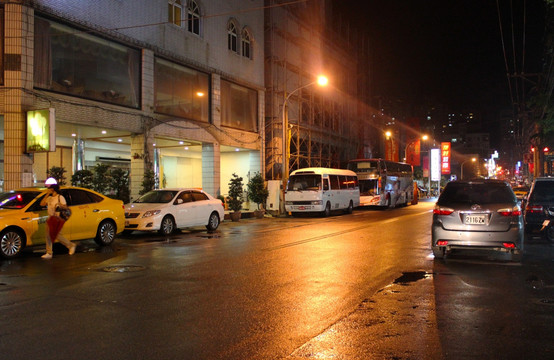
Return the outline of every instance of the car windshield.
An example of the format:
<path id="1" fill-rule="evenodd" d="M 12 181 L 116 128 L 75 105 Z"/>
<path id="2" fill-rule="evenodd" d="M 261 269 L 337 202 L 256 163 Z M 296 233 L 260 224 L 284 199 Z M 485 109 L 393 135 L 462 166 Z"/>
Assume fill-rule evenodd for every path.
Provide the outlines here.
<path id="1" fill-rule="evenodd" d="M 321 189 L 321 181 L 322 177 L 318 174 L 305 174 L 301 175 L 292 175 L 289 180 L 287 190 L 290 191 L 319 190 Z"/>
<path id="2" fill-rule="evenodd" d="M 441 194 L 437 203 L 441 205 L 452 203 L 477 204 L 512 203 L 516 201 L 515 195 L 509 186 L 501 183 L 449 183 Z"/>
<path id="3" fill-rule="evenodd" d="M 158 191 L 151 191 L 145 194 L 136 200 L 135 203 L 168 203 L 174 198 L 178 191 L 163 190 Z"/>
<path id="4" fill-rule="evenodd" d="M 19 209 L 23 208 L 28 205 L 31 201 L 37 197 L 41 193 L 38 191 L 16 191 L 14 192 L 8 192 L 0 193 L 0 209 Z"/>
<path id="5" fill-rule="evenodd" d="M 545 201 L 549 202 L 554 201 L 554 181 L 536 181 L 534 187 L 531 197 L 530 201 Z"/>

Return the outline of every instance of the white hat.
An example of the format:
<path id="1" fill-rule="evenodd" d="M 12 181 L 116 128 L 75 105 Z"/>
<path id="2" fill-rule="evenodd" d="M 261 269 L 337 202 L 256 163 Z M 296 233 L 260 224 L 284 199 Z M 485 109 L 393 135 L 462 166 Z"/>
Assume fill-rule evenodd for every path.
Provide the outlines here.
<path id="1" fill-rule="evenodd" d="M 45 186 L 47 187 L 50 187 L 52 185 L 56 185 L 57 183 L 56 179 L 52 177 L 48 178 L 45 182 Z"/>

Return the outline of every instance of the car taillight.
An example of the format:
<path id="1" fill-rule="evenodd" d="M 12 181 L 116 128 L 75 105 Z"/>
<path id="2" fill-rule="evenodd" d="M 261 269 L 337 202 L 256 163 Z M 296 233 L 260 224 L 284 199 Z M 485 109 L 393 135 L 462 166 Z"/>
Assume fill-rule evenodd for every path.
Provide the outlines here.
<path id="1" fill-rule="evenodd" d="M 539 205 L 528 205 L 526 208 L 526 212 L 533 213 L 542 213 L 543 211 L 543 206 Z"/>
<path id="2" fill-rule="evenodd" d="M 503 245 L 505 248 L 509 248 L 512 249 L 516 247 L 514 243 L 508 242 L 504 242 Z"/>
<path id="3" fill-rule="evenodd" d="M 436 205 L 433 211 L 433 214 L 440 215 L 449 215 L 453 213 L 454 211 L 454 210 L 449 208 L 443 207 Z"/>
<path id="4" fill-rule="evenodd" d="M 516 206 L 512 208 L 500 209 L 497 212 L 502 216 L 518 216 L 522 214 L 521 209 L 518 207 L 520 206 Z"/>
<path id="5" fill-rule="evenodd" d="M 446 240 L 440 240 L 438 241 L 437 242 L 437 246 L 444 246 L 448 245 L 448 241 Z"/>

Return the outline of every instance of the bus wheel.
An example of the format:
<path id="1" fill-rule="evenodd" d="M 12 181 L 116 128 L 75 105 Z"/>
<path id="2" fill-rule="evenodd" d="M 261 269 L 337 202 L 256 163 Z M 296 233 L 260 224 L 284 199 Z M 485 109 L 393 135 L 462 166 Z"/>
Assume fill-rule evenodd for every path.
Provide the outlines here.
<path id="1" fill-rule="evenodd" d="M 353 203 L 351 200 L 347 209 L 346 208 L 346 213 L 348 214 L 352 214 L 353 210 Z"/>
<path id="2" fill-rule="evenodd" d="M 322 214 L 323 214 L 324 217 L 326 217 L 330 216 L 331 211 L 331 207 L 330 202 L 327 202 L 325 208 L 325 209 Z"/>

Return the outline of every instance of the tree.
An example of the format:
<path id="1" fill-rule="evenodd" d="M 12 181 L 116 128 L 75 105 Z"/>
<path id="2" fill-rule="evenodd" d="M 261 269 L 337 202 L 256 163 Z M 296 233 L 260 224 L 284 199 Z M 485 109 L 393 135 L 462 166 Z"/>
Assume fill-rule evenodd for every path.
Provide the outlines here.
<path id="1" fill-rule="evenodd" d="M 77 170 L 71 177 L 71 183 L 74 187 L 75 186 L 92 189 L 93 185 L 93 175 L 92 171 L 88 170 Z"/>
<path id="2" fill-rule="evenodd" d="M 249 181 L 247 185 L 248 199 L 256 203 L 258 211 L 260 208 L 260 204 L 265 204 L 266 201 L 269 194 L 269 192 L 265 187 L 265 181 L 260 173 L 256 173 Z M 265 206 L 262 207 L 265 208 Z"/>
<path id="3" fill-rule="evenodd" d="M 65 185 L 66 183 L 66 178 L 64 174 L 67 172 L 63 167 L 61 167 L 54 166 L 47 170 L 47 177 L 51 177 L 55 179 L 56 179 L 58 185 Z"/>
<path id="4" fill-rule="evenodd" d="M 142 188 L 139 194 L 142 195 L 154 189 L 157 181 L 155 174 L 153 170 L 150 169 L 145 171 L 142 183 Z"/>
<path id="5" fill-rule="evenodd" d="M 229 208 L 230 209 L 236 212 L 241 210 L 242 206 L 243 184 L 243 178 L 233 173 L 231 179 L 229 183 Z"/>
<path id="6" fill-rule="evenodd" d="M 114 193 L 114 198 L 121 200 L 125 203 L 130 202 L 129 177 L 129 171 L 119 168 L 113 168 L 110 173 L 110 188 Z"/>
<path id="7" fill-rule="evenodd" d="M 94 190 L 104 195 L 110 188 L 110 181 L 111 183 L 110 174 L 110 165 L 103 164 L 98 162 L 94 169 L 93 182 L 92 186 Z"/>

